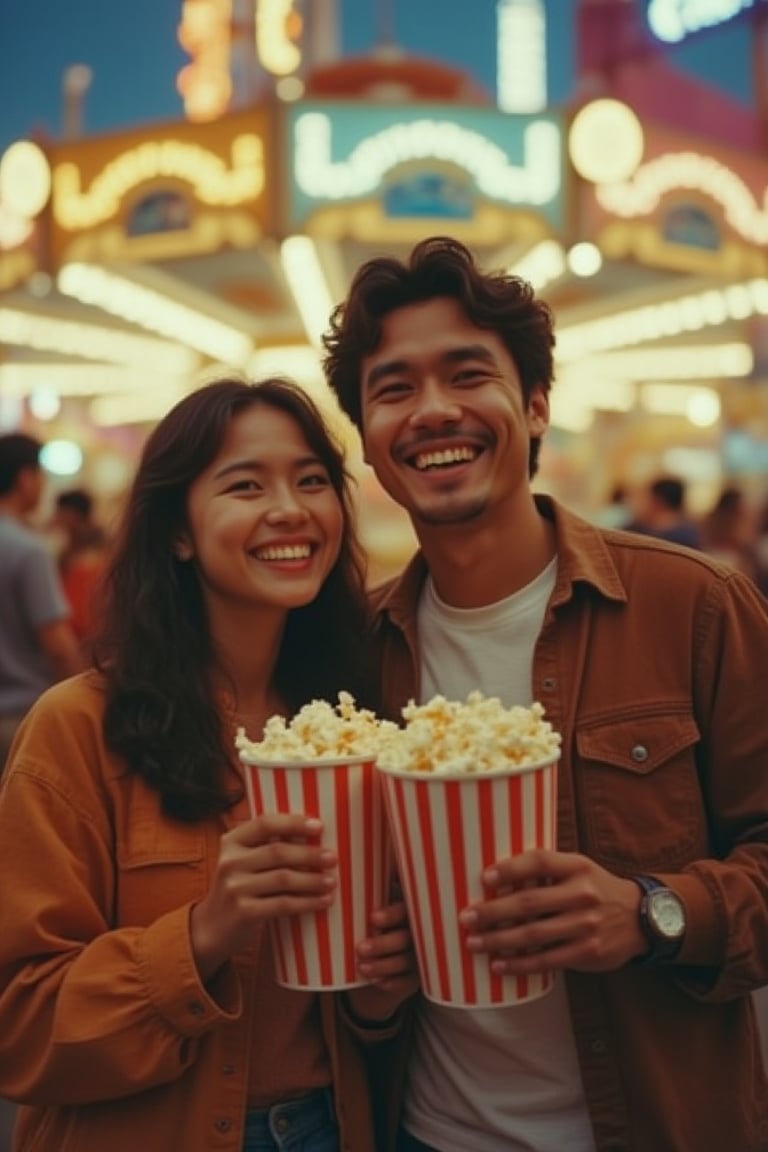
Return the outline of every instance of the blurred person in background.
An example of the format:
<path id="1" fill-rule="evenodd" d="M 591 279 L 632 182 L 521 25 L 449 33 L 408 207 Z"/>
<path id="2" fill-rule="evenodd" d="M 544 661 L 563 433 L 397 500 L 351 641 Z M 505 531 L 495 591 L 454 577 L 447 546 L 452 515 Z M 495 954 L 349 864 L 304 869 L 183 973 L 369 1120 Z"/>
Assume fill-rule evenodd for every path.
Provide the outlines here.
<path id="1" fill-rule="evenodd" d="M 20 1104 L 16 1146 L 43 1152 L 208 1152 L 215 1148 L 248 1152 L 289 1147 L 298 1152 L 372 1152 L 376 1140 L 362 1048 L 386 1042 L 396 1030 L 401 978 L 411 992 L 413 960 L 401 902 L 378 911 L 366 974 L 372 983 L 339 994 L 296 991 L 277 984 L 268 925 L 277 916 L 317 912 L 332 902 L 337 881 L 335 845 L 321 844 L 319 822 L 299 813 L 250 818 L 242 768 L 234 748 L 237 727 L 259 734 L 270 715 L 289 716 L 314 697 L 336 702 L 342 689 L 364 702 L 369 678 L 363 561 L 352 527 L 352 508 L 344 457 L 306 394 L 285 380 L 245 381 L 222 379 L 191 393 L 163 418 L 146 441 L 106 572 L 103 626 L 94 644 L 95 668 L 44 692 L 17 731 L 0 797 L 0 1090 Z"/>
<path id="2" fill-rule="evenodd" d="M 740 488 L 731 484 L 723 489 L 713 507 L 701 520 L 701 543 L 707 554 L 742 572 L 759 584 L 761 574 L 757 538 L 757 525 L 756 516 Z"/>
<path id="3" fill-rule="evenodd" d="M 19 722 L 41 693 L 53 683 L 80 670 L 82 661 L 68 606 L 55 560 L 42 533 L 29 525 L 28 519 L 39 507 L 44 493 L 45 475 L 39 459 L 43 445 L 35 438 L 21 432 L 0 435 L 0 773 Z"/>
<path id="4" fill-rule="evenodd" d="M 63 587 L 70 607 L 72 626 L 84 650 L 94 630 L 94 616 L 100 580 L 105 566 L 107 541 L 105 531 L 95 519 L 93 497 L 84 487 L 60 491 L 56 498 L 52 526 L 63 534 L 63 545 L 58 557 Z"/>
<path id="5" fill-rule="evenodd" d="M 686 486 L 683 480 L 677 476 L 665 475 L 653 479 L 636 498 L 635 514 L 623 527 L 633 531 L 678 544 L 697 549 L 701 547 L 699 530 L 695 522 L 689 515 L 686 508 Z"/>
<path id="6" fill-rule="evenodd" d="M 410 515 L 420 548 L 402 574 L 374 592 L 384 696 L 391 717 L 411 698 L 422 704 L 438 693 L 458 701 L 477 689 L 510 705 L 540 702 L 563 741 L 559 765 L 557 851 L 527 851 L 497 861 L 482 874 L 487 896 L 459 914 L 469 953 L 484 956 L 499 977 L 553 973 L 553 988 L 532 1002 L 472 1010 L 415 998 L 413 1042 L 402 1060 L 403 1105 L 399 1152 L 498 1152 L 502 1149 L 580 1152 L 763 1152 L 768 1146 L 768 1089 L 752 992 L 768 983 L 768 732 L 763 716 L 768 684 L 768 607 L 751 582 L 698 552 L 636 533 L 596 527 L 531 485 L 548 425 L 555 342 L 553 315 L 527 282 L 506 272 L 483 273 L 459 241 L 437 236 L 419 243 L 405 260 L 377 257 L 360 267 L 325 336 L 325 373 L 343 408 L 361 433 L 364 456 L 388 494 Z"/>

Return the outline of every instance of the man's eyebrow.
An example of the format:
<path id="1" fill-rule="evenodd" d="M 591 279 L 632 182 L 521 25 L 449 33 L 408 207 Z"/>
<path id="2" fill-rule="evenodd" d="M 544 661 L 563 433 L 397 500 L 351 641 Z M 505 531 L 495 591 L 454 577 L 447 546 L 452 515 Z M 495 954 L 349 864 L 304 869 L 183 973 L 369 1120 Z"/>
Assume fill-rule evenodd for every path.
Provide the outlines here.
<path id="1" fill-rule="evenodd" d="M 472 359 L 480 360 L 488 364 L 495 364 L 495 356 L 484 344 L 469 344 L 446 350 L 440 357 L 440 362 L 449 365 Z M 409 361 L 400 359 L 383 362 L 372 369 L 366 381 L 366 388 L 370 388 L 383 378 L 407 372 L 411 366 Z"/>

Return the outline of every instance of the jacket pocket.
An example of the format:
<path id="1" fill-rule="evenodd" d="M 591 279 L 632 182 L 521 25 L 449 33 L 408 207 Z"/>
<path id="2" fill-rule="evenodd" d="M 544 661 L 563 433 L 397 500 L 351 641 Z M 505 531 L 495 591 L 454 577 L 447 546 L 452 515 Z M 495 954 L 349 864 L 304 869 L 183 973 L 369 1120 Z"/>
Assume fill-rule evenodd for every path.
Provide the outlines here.
<path id="1" fill-rule="evenodd" d="M 697 770 L 696 749 L 701 737 L 695 720 L 688 711 L 646 711 L 627 717 L 583 724 L 576 732 L 576 786 L 580 801 L 583 847 L 591 855 L 616 871 L 663 870 L 673 871 L 705 852 L 707 841 L 706 813 Z"/>
<path id="2" fill-rule="evenodd" d="M 201 826 L 178 825 L 160 820 L 149 826 L 135 825 L 126 840 L 118 844 L 118 862 L 116 904 L 116 926 L 146 926 L 165 913 L 202 898 L 208 890 L 205 833 Z"/>

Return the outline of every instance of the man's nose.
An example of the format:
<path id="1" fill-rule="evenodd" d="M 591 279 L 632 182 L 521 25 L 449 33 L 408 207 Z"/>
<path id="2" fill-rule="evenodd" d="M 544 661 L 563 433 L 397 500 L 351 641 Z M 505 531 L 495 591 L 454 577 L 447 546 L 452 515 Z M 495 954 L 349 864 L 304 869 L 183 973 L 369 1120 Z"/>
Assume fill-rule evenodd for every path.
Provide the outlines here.
<path id="1" fill-rule="evenodd" d="M 462 415 L 462 410 L 454 393 L 439 382 L 434 380 L 429 380 L 424 382 L 418 394 L 415 406 L 411 415 L 411 422 L 414 426 L 433 425 L 441 426 L 458 422 Z"/>

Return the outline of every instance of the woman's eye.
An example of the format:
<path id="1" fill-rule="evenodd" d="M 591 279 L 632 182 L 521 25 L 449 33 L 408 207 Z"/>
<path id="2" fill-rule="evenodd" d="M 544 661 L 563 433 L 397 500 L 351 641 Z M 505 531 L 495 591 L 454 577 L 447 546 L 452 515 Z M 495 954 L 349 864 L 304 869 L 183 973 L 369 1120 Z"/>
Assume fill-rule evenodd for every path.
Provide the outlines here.
<path id="1" fill-rule="evenodd" d="M 227 491 L 235 493 L 244 492 L 257 492 L 261 490 L 261 486 L 256 480 L 248 478 L 236 481 L 230 485 Z"/>
<path id="2" fill-rule="evenodd" d="M 300 486 L 309 488 L 319 487 L 326 488 L 330 483 L 330 479 L 327 473 L 322 471 L 308 474 L 300 479 Z"/>

